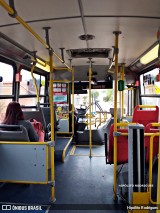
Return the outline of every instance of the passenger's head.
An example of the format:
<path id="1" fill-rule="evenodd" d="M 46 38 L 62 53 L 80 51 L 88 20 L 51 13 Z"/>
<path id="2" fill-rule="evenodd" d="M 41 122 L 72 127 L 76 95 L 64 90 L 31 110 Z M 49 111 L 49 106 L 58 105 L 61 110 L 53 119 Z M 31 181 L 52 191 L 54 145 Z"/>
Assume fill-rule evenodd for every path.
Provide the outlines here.
<path id="1" fill-rule="evenodd" d="M 16 125 L 18 124 L 18 120 L 24 120 L 24 116 L 22 111 L 21 108 L 20 104 L 17 102 L 10 102 L 7 107 L 5 117 L 3 123 L 4 124 L 12 125 Z"/>

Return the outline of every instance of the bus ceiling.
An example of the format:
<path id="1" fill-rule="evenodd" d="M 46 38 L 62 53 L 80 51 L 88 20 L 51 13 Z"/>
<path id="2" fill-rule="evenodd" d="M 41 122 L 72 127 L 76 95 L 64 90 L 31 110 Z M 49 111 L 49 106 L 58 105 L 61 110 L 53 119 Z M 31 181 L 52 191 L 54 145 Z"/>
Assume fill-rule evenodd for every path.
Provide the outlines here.
<path id="1" fill-rule="evenodd" d="M 91 57 L 93 62 L 92 66 L 94 71 L 99 74 L 95 77 L 99 80 L 103 80 L 109 73 L 113 74 L 114 70 L 114 51 L 119 51 L 118 60 L 119 64 L 125 63 L 126 71 L 128 72 L 132 71 L 136 73 L 143 71 L 154 65 L 159 63 L 158 55 L 159 43 L 159 21 L 160 17 L 159 0 L 152 1 L 148 0 L 143 1 L 141 0 L 129 1 L 125 0 L 121 1 L 112 0 L 112 2 L 104 0 L 99 1 L 93 0 L 71 0 L 67 1 L 59 0 L 46 1 L 38 0 L 31 1 L 14 1 L 15 9 L 17 13 L 24 21 L 28 25 L 34 30 L 41 39 L 45 41 L 45 33 L 44 28 L 49 27 L 49 44 L 57 54 L 61 55 L 63 48 L 63 64 L 54 56 L 54 66 L 62 68 L 64 63 L 70 64 L 72 58 L 72 64 L 75 68 L 75 74 L 80 81 L 83 75 L 87 81 L 88 63 L 88 57 Z M 0 43 L 0 55 L 14 60 L 31 67 L 32 53 L 37 51 L 36 56 L 44 63 L 49 61 L 48 51 L 41 42 L 40 42 L 16 20 L 16 15 L 12 18 L 3 7 L 3 3 L 8 4 L 8 1 L 0 1 L 0 14 L 1 26 Z M 113 31 L 120 31 L 123 33 L 119 37 L 119 50 L 115 50 L 114 45 L 114 36 Z M 148 63 L 144 57 L 146 54 L 153 50 L 157 53 Z M 62 71 L 61 75 L 63 79 L 67 77 Z M 112 63 L 112 69 L 110 69 Z"/>

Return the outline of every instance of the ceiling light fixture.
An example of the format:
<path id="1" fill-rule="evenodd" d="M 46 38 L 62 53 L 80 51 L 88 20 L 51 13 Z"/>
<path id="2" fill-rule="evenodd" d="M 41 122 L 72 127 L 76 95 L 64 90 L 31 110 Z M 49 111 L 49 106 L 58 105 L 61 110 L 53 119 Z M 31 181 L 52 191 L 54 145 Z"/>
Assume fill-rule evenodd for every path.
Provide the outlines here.
<path id="1" fill-rule="evenodd" d="M 45 66 L 40 65 L 42 64 L 36 63 L 36 67 L 37 67 L 45 71 L 50 72 L 50 67 L 47 63 Z"/>
<path id="2" fill-rule="evenodd" d="M 131 71 L 143 71 L 144 69 L 148 68 L 153 65 L 157 62 L 158 62 L 159 59 L 158 58 L 159 44 L 157 40 L 151 47 L 146 50 L 144 54 L 143 54 L 134 62 L 128 67 Z"/>
<path id="3" fill-rule="evenodd" d="M 140 62 L 144 65 L 145 65 L 157 58 L 158 58 L 158 49 L 159 45 L 158 44 L 148 52 L 142 57 L 140 58 Z"/>

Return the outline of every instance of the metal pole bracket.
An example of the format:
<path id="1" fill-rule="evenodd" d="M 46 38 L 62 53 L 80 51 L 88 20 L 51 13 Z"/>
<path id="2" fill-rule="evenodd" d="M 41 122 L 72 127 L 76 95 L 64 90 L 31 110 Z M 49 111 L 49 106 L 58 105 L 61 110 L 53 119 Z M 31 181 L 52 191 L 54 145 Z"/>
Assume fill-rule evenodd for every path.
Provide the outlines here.
<path id="1" fill-rule="evenodd" d="M 120 132 L 113 132 L 113 136 L 116 137 L 121 136 L 123 134 Z"/>

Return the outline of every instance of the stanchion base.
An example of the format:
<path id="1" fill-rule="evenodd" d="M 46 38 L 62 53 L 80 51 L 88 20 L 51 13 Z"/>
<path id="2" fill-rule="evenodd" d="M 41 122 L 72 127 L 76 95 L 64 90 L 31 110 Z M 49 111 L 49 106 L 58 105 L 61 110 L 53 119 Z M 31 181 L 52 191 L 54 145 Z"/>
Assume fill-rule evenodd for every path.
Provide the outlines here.
<path id="1" fill-rule="evenodd" d="M 55 197 L 52 201 L 51 197 L 49 201 L 51 203 L 55 203 L 56 199 Z"/>

